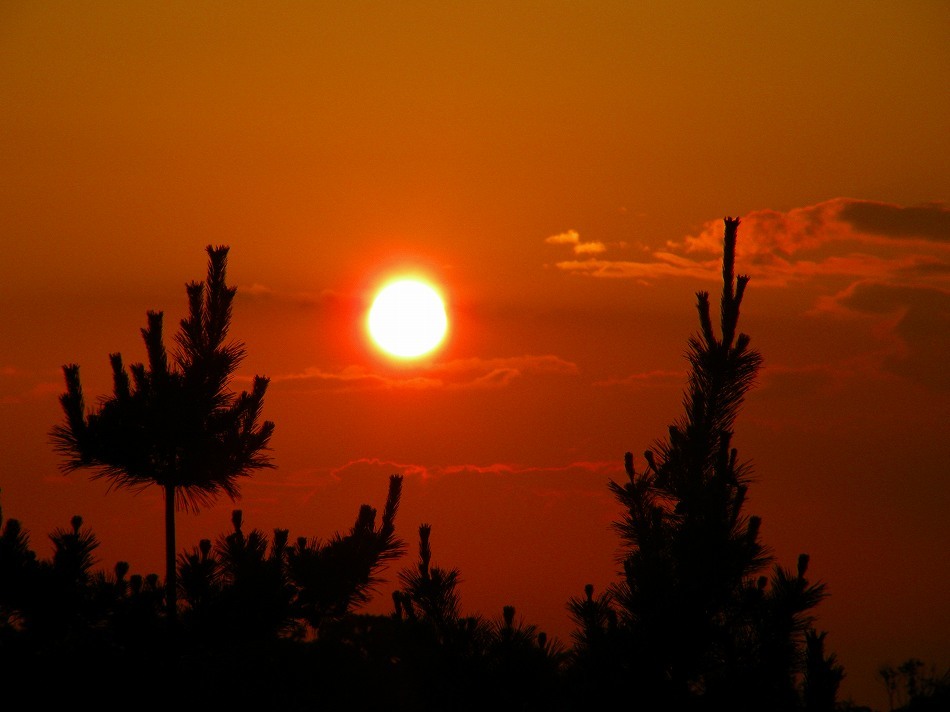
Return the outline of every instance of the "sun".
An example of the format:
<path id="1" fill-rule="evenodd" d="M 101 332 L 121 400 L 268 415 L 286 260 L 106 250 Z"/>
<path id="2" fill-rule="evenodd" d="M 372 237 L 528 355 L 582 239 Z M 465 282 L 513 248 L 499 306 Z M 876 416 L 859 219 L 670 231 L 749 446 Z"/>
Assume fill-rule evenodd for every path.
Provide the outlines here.
<path id="1" fill-rule="evenodd" d="M 367 326 L 371 338 L 385 352 L 396 357 L 406 359 L 416 358 L 432 351 L 441 343 L 447 331 L 448 321 L 444 303 L 438 291 L 425 282 L 414 278 L 402 278 L 389 283 L 378 292 L 368 313 Z"/>

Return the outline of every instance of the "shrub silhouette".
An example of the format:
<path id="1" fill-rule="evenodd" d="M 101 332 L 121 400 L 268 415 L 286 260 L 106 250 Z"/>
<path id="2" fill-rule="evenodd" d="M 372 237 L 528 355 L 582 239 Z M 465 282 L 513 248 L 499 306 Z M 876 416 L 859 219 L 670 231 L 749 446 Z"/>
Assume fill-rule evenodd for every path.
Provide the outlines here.
<path id="1" fill-rule="evenodd" d="M 882 665 L 876 672 L 876 677 L 885 687 L 888 697 L 888 712 L 937 712 L 950 708 L 950 667 L 939 673 L 936 666 L 931 665 L 929 670 L 925 670 L 925 662 L 916 658 L 909 658 L 896 667 L 888 664 Z"/>
<path id="2" fill-rule="evenodd" d="M 202 540 L 198 546 L 178 557 L 180 592 L 185 605 L 183 620 L 188 631 L 198 639 L 255 641 L 284 637 L 300 640 L 316 636 L 327 622 L 341 618 L 368 601 L 383 568 L 402 553 L 405 544 L 395 536 L 395 520 L 402 489 L 402 476 L 391 475 L 381 523 L 376 525 L 377 510 L 365 504 L 361 506 L 354 526 L 344 534 L 337 533 L 325 542 L 314 538 L 299 537 L 294 545 L 288 545 L 289 531 L 275 528 L 272 540 L 259 530 L 244 531 L 242 510 L 232 512 L 232 532 L 219 538 L 213 546 L 210 539 Z"/>
<path id="3" fill-rule="evenodd" d="M 274 426 L 270 421 L 259 422 L 267 378 L 255 377 L 251 393 L 234 394 L 230 389 L 231 377 L 245 355 L 243 344 L 227 340 L 235 288 L 226 286 L 227 247 L 208 247 L 207 281 L 187 284 L 189 316 L 182 320 L 176 338 L 177 348 L 170 363 L 163 339 L 163 313 L 149 311 L 142 333 L 149 362 L 133 364 L 127 372 L 119 353 L 110 354 L 114 386 L 113 396 L 102 399 L 98 407 L 87 413 L 79 375 L 79 366 L 74 364 L 63 367 L 67 389 L 60 399 L 66 421 L 50 431 L 54 446 L 65 458 L 62 468 L 67 472 L 83 468 L 93 469 L 93 478 L 108 478 L 112 485 L 140 490 L 153 485 L 162 488 L 165 500 L 166 574 L 166 609 L 170 621 L 177 616 L 175 513 L 178 507 L 197 509 L 224 493 L 234 499 L 239 493 L 238 479 L 271 464 L 266 452 Z"/>
<path id="4" fill-rule="evenodd" d="M 514 606 L 504 606 L 500 618 L 493 620 L 463 613 L 458 589 L 461 582 L 461 572 L 456 568 L 445 568 L 432 564 L 431 525 L 424 524 L 419 527 L 419 558 L 416 564 L 402 570 L 399 575 L 401 589 L 393 593 L 395 611 L 387 625 L 378 622 L 372 635 L 366 639 L 371 659 L 389 661 L 384 677 L 393 679 L 392 687 L 397 689 L 398 710 L 481 710 L 494 706 L 508 710 L 563 710 L 560 682 L 561 667 L 565 659 L 561 646 L 535 627 L 518 620 Z"/>
<path id="5" fill-rule="evenodd" d="M 73 516 L 68 527 L 57 528 L 49 535 L 53 554 L 48 558 L 38 557 L 30 547 L 28 534 L 15 519 L 5 520 L 0 538 L 0 672 L 11 689 L 29 690 L 31 703 L 38 707 L 69 702 L 93 681 L 111 676 L 110 693 L 120 697 L 143 685 L 154 684 L 153 671 L 160 665 L 162 652 L 166 649 L 160 611 L 163 597 L 157 575 L 127 577 L 129 565 L 119 561 L 109 573 L 93 570 L 99 540 L 78 516 Z"/>
<path id="6" fill-rule="evenodd" d="M 39 565 L 35 553 L 30 549 L 29 536 L 17 519 L 4 519 L 0 507 L 0 566 L 0 631 L 7 632 L 22 627 L 24 615 L 33 597 L 32 585 Z"/>
<path id="7" fill-rule="evenodd" d="M 351 695 L 367 668 L 347 630 L 363 635 L 353 610 L 368 601 L 384 567 L 405 548 L 395 534 L 395 519 L 401 494 L 402 476 L 391 476 L 382 521 L 376 524 L 376 509 L 362 504 L 354 527 L 323 542 L 302 537 L 295 548 L 288 545 L 288 530 L 277 528 L 271 541 L 259 530 L 246 531 L 240 510 L 233 511 L 231 532 L 180 553 L 178 582 L 183 611 L 174 637 L 163 624 L 163 592 L 157 575 L 129 575 L 129 564 L 119 561 L 111 572 L 93 571 L 99 540 L 76 515 L 67 527 L 51 532 L 52 556 L 45 560 L 30 549 L 29 536 L 15 519 L 0 522 L 0 673 L 35 687 L 34 702 L 67 703 L 92 680 L 107 679 L 109 693 L 116 704 L 101 707 L 118 709 L 125 695 L 140 695 L 142 689 L 154 689 L 155 700 L 182 696 L 194 704 L 279 704 L 282 709 Z M 156 671 L 179 680 L 173 689 L 153 679 Z M 45 679 L 55 669 L 56 685 Z M 314 675 L 322 686 L 314 688 Z"/>
<path id="8" fill-rule="evenodd" d="M 608 484 L 624 512 L 615 526 L 622 543 L 622 579 L 597 598 L 589 586 L 583 598 L 574 598 L 567 605 L 577 626 L 575 671 L 580 690 L 601 703 L 632 689 L 647 709 L 796 709 L 807 702 L 809 709 L 831 709 L 843 670 L 823 654 L 823 637 L 809 637 L 810 657 L 805 654 L 812 619 L 811 611 L 825 595 L 824 583 L 810 583 L 805 577 L 809 558 L 802 554 L 794 574 L 776 565 L 770 577 L 760 575 L 772 558 L 759 539 L 760 518 L 743 513 L 750 477 L 749 464 L 740 461 L 732 442 L 734 421 L 763 361 L 747 335 L 738 332 L 739 311 L 749 277 L 733 275 L 738 219 L 726 218 L 722 270 L 720 336 L 714 332 L 708 292 L 697 292 L 700 332 L 689 339 L 687 357 L 690 368 L 683 404 L 685 413 L 670 426 L 668 435 L 644 453 L 645 468 L 637 472 L 631 452 L 625 455 L 626 482 Z M 799 676 L 807 671 L 805 693 L 798 688 Z"/>
<path id="9" fill-rule="evenodd" d="M 403 481 L 401 475 L 392 475 L 380 525 L 376 526 L 376 510 L 365 504 L 361 507 L 354 525 L 346 535 L 337 534 L 325 543 L 314 539 L 298 539 L 296 545 L 287 549 L 287 575 L 296 589 L 294 604 L 296 615 L 314 630 L 318 630 L 324 621 L 340 617 L 351 611 L 354 607 L 368 602 L 371 592 L 380 581 L 379 574 L 380 570 L 403 553 L 405 544 L 395 536 L 395 517 L 398 510 Z"/>

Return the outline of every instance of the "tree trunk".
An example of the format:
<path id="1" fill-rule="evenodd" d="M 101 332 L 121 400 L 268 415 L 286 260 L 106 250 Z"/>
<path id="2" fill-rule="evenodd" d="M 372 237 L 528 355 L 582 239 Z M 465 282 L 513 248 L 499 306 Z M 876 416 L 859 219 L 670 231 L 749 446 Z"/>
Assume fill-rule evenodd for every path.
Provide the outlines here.
<path id="1" fill-rule="evenodd" d="M 170 625 L 174 627 L 177 621 L 177 577 L 176 554 L 175 515 L 175 490 L 174 485 L 164 485 L 165 509 L 166 559 L 165 593 L 167 617 Z"/>

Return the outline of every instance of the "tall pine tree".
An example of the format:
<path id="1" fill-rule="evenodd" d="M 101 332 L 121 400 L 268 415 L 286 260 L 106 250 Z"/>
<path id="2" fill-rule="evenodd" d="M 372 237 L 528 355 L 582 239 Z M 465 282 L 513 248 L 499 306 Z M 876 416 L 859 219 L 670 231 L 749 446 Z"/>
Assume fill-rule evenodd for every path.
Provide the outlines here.
<path id="1" fill-rule="evenodd" d="M 114 395 L 101 398 L 97 407 L 87 411 L 77 364 L 63 366 L 67 390 L 60 397 L 65 421 L 50 431 L 55 448 L 65 457 L 61 468 L 67 472 L 88 467 L 94 478 L 107 478 L 112 485 L 138 490 L 153 486 L 161 487 L 165 498 L 166 578 L 166 609 L 171 622 L 177 617 L 175 510 L 209 505 L 222 492 L 233 499 L 239 495 L 239 479 L 272 464 L 266 450 L 275 424 L 260 419 L 268 378 L 255 376 L 251 392 L 234 393 L 230 388 L 233 375 L 245 355 L 243 343 L 227 340 L 236 289 L 226 284 L 228 246 L 208 247 L 207 280 L 186 285 L 190 313 L 180 324 L 175 352 L 170 360 L 163 340 L 163 312 L 147 313 L 147 327 L 141 330 L 148 357 L 147 363 L 135 363 L 126 371 L 120 353 L 110 354 L 114 387 Z"/>
<path id="2" fill-rule="evenodd" d="M 683 400 L 684 413 L 669 427 L 668 435 L 644 453 L 645 466 L 638 472 L 631 452 L 625 456 L 626 482 L 608 485 L 624 511 L 615 527 L 621 539 L 622 579 L 597 598 L 589 585 L 584 598 L 572 599 L 568 606 L 579 628 L 575 635 L 578 684 L 591 701 L 624 698 L 640 701 L 642 709 L 800 709 L 813 700 L 832 700 L 843 673 L 832 659 L 808 659 L 805 639 L 812 621 L 811 611 L 825 595 L 824 584 L 806 581 L 807 555 L 800 556 L 796 573 L 775 566 L 770 578 L 761 574 L 773 559 L 759 538 L 761 519 L 743 513 L 750 479 L 749 464 L 741 461 L 732 443 L 734 421 L 763 361 L 747 335 L 738 332 L 739 311 L 749 278 L 734 275 L 735 248 L 739 219 L 725 218 L 719 336 L 714 330 L 709 293 L 696 293 L 700 330 L 688 342 L 689 377 Z M 807 661 L 811 680 L 821 680 L 826 689 L 805 694 L 801 688 Z M 823 665 L 828 674 L 814 672 Z"/>

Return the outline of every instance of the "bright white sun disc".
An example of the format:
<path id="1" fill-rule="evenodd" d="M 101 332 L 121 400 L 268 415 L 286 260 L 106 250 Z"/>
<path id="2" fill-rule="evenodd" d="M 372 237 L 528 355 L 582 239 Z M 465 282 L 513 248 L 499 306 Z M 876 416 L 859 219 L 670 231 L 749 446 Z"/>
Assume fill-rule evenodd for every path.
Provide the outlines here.
<path id="1" fill-rule="evenodd" d="M 386 285 L 377 295 L 369 312 L 367 323 L 370 335 L 377 345 L 389 354 L 403 358 L 410 358 L 420 356 L 434 349 L 442 341 L 447 329 L 447 316 L 442 298 L 436 290 L 423 282 L 413 279 L 402 279 Z"/>

